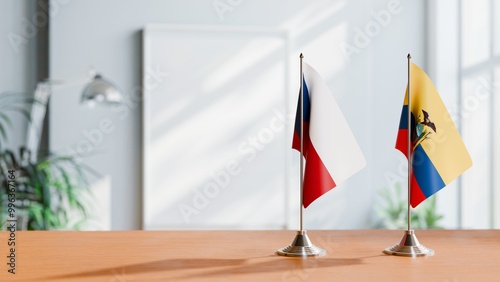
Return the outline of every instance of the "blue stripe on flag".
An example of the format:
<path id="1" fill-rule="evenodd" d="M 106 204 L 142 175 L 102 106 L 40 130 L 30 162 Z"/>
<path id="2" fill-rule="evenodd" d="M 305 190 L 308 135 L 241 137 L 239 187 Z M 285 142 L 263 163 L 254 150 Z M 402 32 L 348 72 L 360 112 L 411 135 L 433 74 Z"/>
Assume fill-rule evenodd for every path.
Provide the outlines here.
<path id="1" fill-rule="evenodd" d="M 303 79 L 303 91 L 304 95 L 303 106 L 303 115 L 304 113 L 303 121 L 305 122 L 309 122 L 310 120 L 310 97 L 307 85 L 305 81 L 305 79 Z M 295 130 L 299 136 L 300 138 L 300 124 L 299 120 L 300 114 L 300 95 L 299 98 L 297 105 L 297 109 L 295 123 Z"/>
<path id="2" fill-rule="evenodd" d="M 413 155 L 413 172 L 418 183 L 421 189 L 423 194 L 428 198 L 435 193 L 445 186 L 445 184 L 439 173 L 433 164 L 431 160 L 420 144 L 415 148 Z"/>
<path id="3" fill-rule="evenodd" d="M 399 129 L 408 129 L 408 106 L 406 105 L 404 105 L 402 111 L 400 120 Z"/>

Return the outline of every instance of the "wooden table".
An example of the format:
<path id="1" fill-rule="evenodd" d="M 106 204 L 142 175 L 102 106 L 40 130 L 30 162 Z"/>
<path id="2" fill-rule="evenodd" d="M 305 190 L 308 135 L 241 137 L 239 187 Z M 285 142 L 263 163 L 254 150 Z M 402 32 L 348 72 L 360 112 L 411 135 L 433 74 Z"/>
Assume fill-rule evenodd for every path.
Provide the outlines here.
<path id="1" fill-rule="evenodd" d="M 420 243 L 435 250 L 435 256 L 416 258 L 390 256 L 382 253 L 383 249 L 398 242 L 403 234 L 401 230 L 350 230 L 346 231 L 307 231 L 313 243 L 328 250 L 326 256 L 305 259 L 276 256 L 276 250 L 290 243 L 295 235 L 295 231 L 122 231 L 104 232 L 22 231 L 16 233 L 16 275 L 11 275 L 7 270 L 9 232 L 0 232 L 0 281 L 101 281 L 116 282 L 131 281 L 135 282 L 150 281 L 367 281 L 428 281 L 451 282 L 478 281 L 500 281 L 500 230 L 416 230 Z"/>

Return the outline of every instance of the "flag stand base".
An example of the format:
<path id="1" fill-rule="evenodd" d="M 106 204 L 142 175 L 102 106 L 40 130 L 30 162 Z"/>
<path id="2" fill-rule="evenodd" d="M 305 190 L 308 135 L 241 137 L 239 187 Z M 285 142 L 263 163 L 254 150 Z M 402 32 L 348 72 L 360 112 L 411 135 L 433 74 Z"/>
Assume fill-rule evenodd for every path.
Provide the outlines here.
<path id="1" fill-rule="evenodd" d="M 301 257 L 316 256 L 321 256 L 326 254 L 326 251 L 314 245 L 310 240 L 305 230 L 297 231 L 297 235 L 292 243 L 286 247 L 282 248 L 277 251 L 277 254 L 283 256 Z"/>
<path id="2" fill-rule="evenodd" d="M 391 247 L 386 248 L 383 252 L 390 255 L 405 256 L 411 257 L 430 256 L 434 256 L 434 250 L 427 248 L 421 244 L 419 242 L 415 234 L 414 235 L 414 230 L 406 230 L 404 235 L 401 240 L 399 244 L 397 244 Z"/>

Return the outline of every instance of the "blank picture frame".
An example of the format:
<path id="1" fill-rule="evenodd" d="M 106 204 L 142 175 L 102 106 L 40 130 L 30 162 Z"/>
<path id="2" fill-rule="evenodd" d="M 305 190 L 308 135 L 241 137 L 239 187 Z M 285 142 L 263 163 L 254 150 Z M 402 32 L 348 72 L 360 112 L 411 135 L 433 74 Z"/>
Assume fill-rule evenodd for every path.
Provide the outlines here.
<path id="1" fill-rule="evenodd" d="M 293 122 L 288 110 L 290 104 L 288 35 L 285 31 L 242 27 L 167 25 L 146 25 L 143 34 L 142 172 L 143 196 L 143 229 L 277 229 L 286 228 L 287 222 L 289 174 L 291 150 L 291 129 Z"/>

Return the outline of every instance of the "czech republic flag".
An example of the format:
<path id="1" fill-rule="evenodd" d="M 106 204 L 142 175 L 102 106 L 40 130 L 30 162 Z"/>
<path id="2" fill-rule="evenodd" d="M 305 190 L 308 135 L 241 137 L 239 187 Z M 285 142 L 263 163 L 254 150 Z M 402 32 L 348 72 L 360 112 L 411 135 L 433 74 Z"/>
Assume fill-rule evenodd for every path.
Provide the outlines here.
<path id="1" fill-rule="evenodd" d="M 303 191 L 303 205 L 306 209 L 312 202 L 361 169 L 366 165 L 365 159 L 347 123 L 326 83 L 312 67 L 303 63 L 303 93 L 304 97 L 303 106 L 303 150 L 302 154 L 305 160 Z M 300 96 L 298 102 L 292 147 L 300 152 L 300 135 L 301 131 L 300 120 Z"/>

